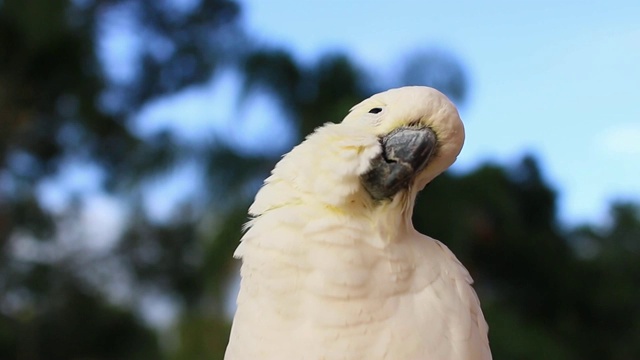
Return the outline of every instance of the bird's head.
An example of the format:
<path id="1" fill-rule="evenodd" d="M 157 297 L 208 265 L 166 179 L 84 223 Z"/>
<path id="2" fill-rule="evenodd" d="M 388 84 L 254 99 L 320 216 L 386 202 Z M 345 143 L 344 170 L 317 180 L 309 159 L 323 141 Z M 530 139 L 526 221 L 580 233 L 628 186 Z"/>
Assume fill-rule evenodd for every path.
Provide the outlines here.
<path id="1" fill-rule="evenodd" d="M 379 93 L 354 106 L 342 123 L 368 129 L 378 137 L 382 151 L 371 160 L 371 166 L 361 177 L 361 183 L 371 196 L 376 200 L 390 199 L 403 190 L 414 192 L 421 190 L 426 184 L 453 164 L 461 150 L 464 140 L 464 127 L 456 108 L 446 96 L 433 88 L 416 86 L 393 89 Z"/>
<path id="2" fill-rule="evenodd" d="M 464 139 L 464 129 L 455 106 L 440 92 L 432 88 L 415 86 L 393 89 L 375 95 L 354 106 L 341 124 L 329 123 L 317 129 L 283 158 L 276 166 L 260 191 L 250 209 L 250 214 L 257 217 L 272 209 L 288 209 L 288 205 L 305 204 L 323 204 L 322 208 L 343 209 L 349 208 L 349 213 L 354 213 L 354 207 L 374 209 L 383 212 L 385 208 L 401 206 L 404 215 L 411 213 L 416 193 L 453 163 L 461 150 Z"/>

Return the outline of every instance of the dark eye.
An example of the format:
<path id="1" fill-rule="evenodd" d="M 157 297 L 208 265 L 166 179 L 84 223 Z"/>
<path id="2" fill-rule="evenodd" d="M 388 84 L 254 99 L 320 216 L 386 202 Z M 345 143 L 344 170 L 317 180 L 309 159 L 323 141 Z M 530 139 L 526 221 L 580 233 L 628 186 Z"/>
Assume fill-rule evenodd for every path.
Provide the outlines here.
<path id="1" fill-rule="evenodd" d="M 382 110 L 382 108 L 377 107 L 375 108 L 371 108 L 373 109 L 369 110 L 369 113 L 374 114 L 380 113 Z"/>

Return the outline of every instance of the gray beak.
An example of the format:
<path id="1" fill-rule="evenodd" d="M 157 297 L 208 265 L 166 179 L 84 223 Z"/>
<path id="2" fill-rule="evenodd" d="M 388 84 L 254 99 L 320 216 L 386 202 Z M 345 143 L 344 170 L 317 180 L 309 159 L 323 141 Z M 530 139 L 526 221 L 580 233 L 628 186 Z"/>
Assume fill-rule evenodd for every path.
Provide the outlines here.
<path id="1" fill-rule="evenodd" d="M 433 131 L 428 128 L 418 128 L 406 127 L 397 129 L 381 138 L 382 151 L 380 155 L 372 160 L 372 168 L 366 173 L 361 176 L 361 182 L 373 199 L 381 200 L 393 197 L 400 190 L 407 187 L 415 175 L 425 168 L 437 145 L 437 140 Z"/>

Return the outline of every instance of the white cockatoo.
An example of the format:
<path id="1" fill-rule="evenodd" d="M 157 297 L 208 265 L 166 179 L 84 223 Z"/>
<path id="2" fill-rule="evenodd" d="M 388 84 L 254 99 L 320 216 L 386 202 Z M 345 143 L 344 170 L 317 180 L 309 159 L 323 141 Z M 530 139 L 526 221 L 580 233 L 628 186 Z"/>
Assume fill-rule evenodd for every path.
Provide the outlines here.
<path id="1" fill-rule="evenodd" d="M 445 245 L 416 231 L 411 220 L 416 195 L 426 184 L 452 164 L 461 150 L 464 139 L 464 128 L 455 106 L 439 91 L 426 87 L 403 87 L 379 93 L 353 107 L 341 124 L 330 123 L 318 128 L 279 162 L 261 188 L 249 210 L 251 218 L 235 256 L 242 259 L 240 291 L 225 360 L 338 359 L 451 360 L 492 359 L 488 342 L 488 329 L 468 272 Z"/>

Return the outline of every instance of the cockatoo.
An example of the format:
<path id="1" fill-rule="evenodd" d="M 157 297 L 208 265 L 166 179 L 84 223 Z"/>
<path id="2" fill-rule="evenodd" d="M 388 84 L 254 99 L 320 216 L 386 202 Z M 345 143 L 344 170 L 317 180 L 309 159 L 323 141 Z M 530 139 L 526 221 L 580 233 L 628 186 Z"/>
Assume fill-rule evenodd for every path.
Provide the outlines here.
<path id="1" fill-rule="evenodd" d="M 455 106 L 439 91 L 426 87 L 403 87 L 379 93 L 354 106 L 340 124 L 330 123 L 320 127 L 282 158 L 257 194 L 249 210 L 251 217 L 235 256 L 242 259 L 240 289 L 229 342 L 225 360 L 305 359 L 483 360 L 492 359 L 488 343 L 488 329 L 469 273 L 445 245 L 416 231 L 411 220 L 416 194 L 454 162 L 464 143 L 464 128 Z"/>

